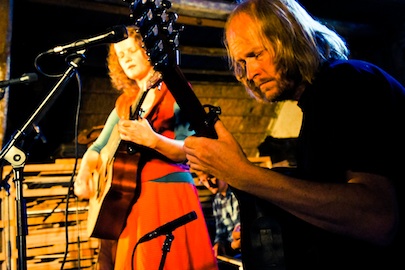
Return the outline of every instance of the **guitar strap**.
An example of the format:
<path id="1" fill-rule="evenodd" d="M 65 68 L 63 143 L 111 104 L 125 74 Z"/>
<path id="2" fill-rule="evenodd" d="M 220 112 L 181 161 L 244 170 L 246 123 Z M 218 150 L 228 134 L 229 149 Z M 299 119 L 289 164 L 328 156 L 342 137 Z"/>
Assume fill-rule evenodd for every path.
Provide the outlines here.
<path id="1" fill-rule="evenodd" d="M 153 123 L 154 123 L 157 117 L 160 105 L 162 104 L 162 101 L 166 94 L 167 94 L 168 90 L 165 84 L 163 83 L 162 83 L 159 90 L 155 92 L 155 98 L 150 110 L 145 116 L 148 120 L 152 127 L 153 127 Z"/>

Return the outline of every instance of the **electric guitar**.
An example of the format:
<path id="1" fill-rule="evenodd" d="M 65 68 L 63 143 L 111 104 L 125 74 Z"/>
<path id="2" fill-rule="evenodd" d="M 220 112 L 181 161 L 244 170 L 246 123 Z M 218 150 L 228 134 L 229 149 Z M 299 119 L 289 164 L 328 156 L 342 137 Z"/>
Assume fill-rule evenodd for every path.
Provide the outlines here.
<path id="1" fill-rule="evenodd" d="M 93 193 L 89 199 L 89 205 L 87 225 L 87 232 L 90 237 L 109 239 L 118 239 L 121 232 L 124 227 L 127 216 L 134 201 L 137 197 L 136 193 L 138 166 L 141 154 L 133 143 L 122 141 L 116 124 L 106 145 L 100 152 L 100 162 L 97 169 L 93 174 L 92 184 L 93 189 Z M 134 103 L 135 108 L 130 109 L 130 115 L 129 119 L 134 120 L 139 119 L 142 104 L 149 90 L 158 86 L 161 81 L 160 73 L 156 73 L 150 80 L 146 90 L 139 92 Z"/>

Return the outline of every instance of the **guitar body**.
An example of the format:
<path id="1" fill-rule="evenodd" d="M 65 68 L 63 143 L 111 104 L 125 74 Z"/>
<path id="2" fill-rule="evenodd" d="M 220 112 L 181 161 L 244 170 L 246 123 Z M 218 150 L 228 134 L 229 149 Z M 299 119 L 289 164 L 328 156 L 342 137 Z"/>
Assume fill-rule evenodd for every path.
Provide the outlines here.
<path id="1" fill-rule="evenodd" d="M 93 237 L 107 239 L 118 239 L 120 234 L 124 228 L 127 216 L 133 204 L 137 197 L 136 195 L 138 164 L 140 157 L 140 153 L 136 152 L 130 155 L 126 149 L 127 144 L 119 139 L 118 132 L 115 127 L 108 143 L 100 153 L 101 163 L 98 170 L 93 173 L 93 181 L 92 183 L 94 192 L 89 200 L 89 206 L 87 226 L 88 236 Z"/>
<path id="2" fill-rule="evenodd" d="M 268 202 L 245 192 L 231 187 L 232 190 L 238 200 L 240 209 L 241 239 L 241 252 L 243 255 L 243 265 L 245 269 L 254 269 L 285 270 L 284 249 L 284 240 L 282 228 L 279 220 L 275 218 L 281 210 Z"/>
<path id="3" fill-rule="evenodd" d="M 94 191 L 89 200 L 89 206 L 87 226 L 88 236 L 105 239 L 118 239 L 125 225 L 126 219 L 133 204 L 139 195 L 139 189 L 137 189 L 138 173 L 138 164 L 140 160 L 141 151 L 139 146 L 129 142 L 122 142 L 116 125 L 112 131 L 107 143 L 100 152 L 100 161 L 97 171 L 93 172 L 92 190 Z M 141 107 L 146 96 L 150 89 L 158 86 L 162 80 L 160 74 L 156 74 L 150 78 L 146 89 L 139 92 L 133 105 L 136 105 L 135 110 L 131 107 L 129 115 L 131 120 L 137 120 L 142 110 Z"/>

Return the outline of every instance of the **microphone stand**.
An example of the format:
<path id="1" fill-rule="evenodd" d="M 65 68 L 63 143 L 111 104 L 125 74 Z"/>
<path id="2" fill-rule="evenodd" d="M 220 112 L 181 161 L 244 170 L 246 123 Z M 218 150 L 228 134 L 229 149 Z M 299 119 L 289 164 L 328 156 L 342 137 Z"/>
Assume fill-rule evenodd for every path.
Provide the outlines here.
<path id="1" fill-rule="evenodd" d="M 24 178 L 23 173 L 24 165 L 25 167 L 26 156 L 24 152 L 15 146 L 15 143 L 24 135 L 26 130 L 40 120 L 39 114 L 43 115 L 46 111 L 53 103 L 75 73 L 80 63 L 85 59 L 84 54 L 85 50 L 81 50 L 72 55 L 72 57 L 68 67 L 63 75 L 32 115 L 26 122 L 21 129 L 15 132 L 11 139 L 3 148 L 0 153 L 0 160 L 4 159 L 12 165 L 14 174 L 13 182 L 15 183 L 16 193 L 17 242 L 18 254 L 18 270 L 27 270 L 26 253 L 26 236 L 28 231 L 27 224 L 26 206 L 23 194 L 23 188 L 22 183 Z"/>
<path id="2" fill-rule="evenodd" d="M 173 236 L 172 232 L 170 232 L 166 234 L 166 238 L 163 244 L 162 249 L 162 255 L 159 267 L 159 270 L 163 270 L 164 265 L 166 260 L 167 254 L 170 251 L 171 245 L 174 239 L 174 234 Z"/>

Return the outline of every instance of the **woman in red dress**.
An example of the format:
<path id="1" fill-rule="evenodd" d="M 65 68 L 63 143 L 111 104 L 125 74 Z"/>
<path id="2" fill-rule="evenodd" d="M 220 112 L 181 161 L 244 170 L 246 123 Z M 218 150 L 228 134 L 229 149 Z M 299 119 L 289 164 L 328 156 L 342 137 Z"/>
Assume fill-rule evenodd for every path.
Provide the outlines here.
<path id="1" fill-rule="evenodd" d="M 185 155 L 183 151 L 183 140 L 190 135 L 189 127 L 176 102 L 164 83 L 147 91 L 146 97 L 142 103 L 141 114 L 137 120 L 129 120 L 130 108 L 136 101 L 138 93 L 143 92 L 150 86 L 150 81 L 156 74 L 143 49 L 141 38 L 134 27 L 127 27 L 129 38 L 111 45 L 107 61 L 113 86 L 123 92 L 116 101 L 116 105 L 109 116 L 99 137 L 84 155 L 75 183 L 75 192 L 78 197 L 91 197 L 94 192 L 92 185 L 92 178 L 100 163 L 100 152 L 106 144 L 116 125 L 122 142 L 133 142 L 140 153 L 140 161 L 138 165 L 138 174 L 136 187 L 139 194 L 128 215 L 123 230 L 119 236 L 114 269 L 119 270 L 129 269 L 144 270 L 158 269 L 162 259 L 162 249 L 167 236 L 163 235 L 137 245 L 140 238 L 155 229 L 192 211 L 196 211 L 197 219 L 177 228 L 173 232 L 174 238 L 166 257 L 163 261 L 165 270 L 200 270 L 217 269 L 216 261 L 195 185 L 185 161 Z"/>

